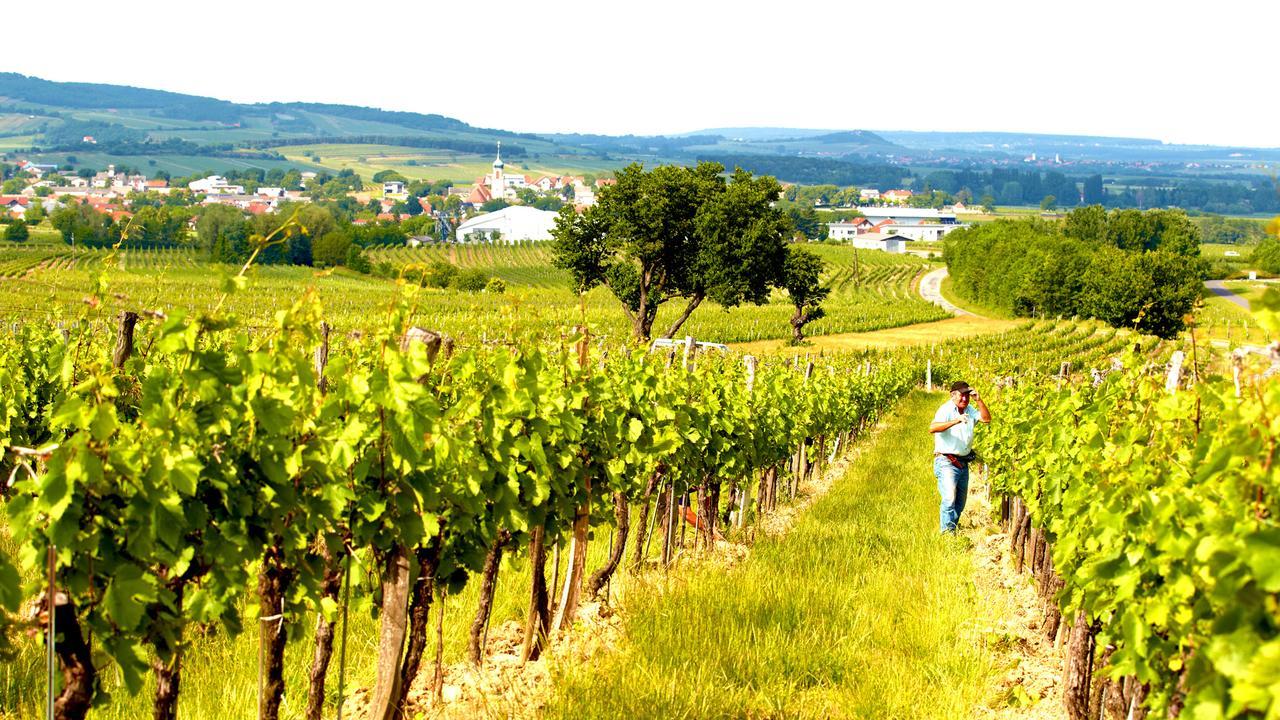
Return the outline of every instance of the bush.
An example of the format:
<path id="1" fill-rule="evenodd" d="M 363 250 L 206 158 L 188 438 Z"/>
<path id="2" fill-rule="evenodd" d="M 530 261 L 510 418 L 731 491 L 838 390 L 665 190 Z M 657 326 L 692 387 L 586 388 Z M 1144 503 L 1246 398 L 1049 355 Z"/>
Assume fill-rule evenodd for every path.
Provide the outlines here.
<path id="1" fill-rule="evenodd" d="M 345 260 L 345 265 L 352 270 L 358 272 L 368 274 L 373 270 L 371 262 L 364 256 L 360 247 L 353 244 L 349 246 Z"/>
<path id="2" fill-rule="evenodd" d="M 1272 275 L 1280 274 L 1280 238 L 1271 238 L 1261 242 L 1255 249 L 1250 260 L 1256 265 L 1259 270 Z"/>
<path id="3" fill-rule="evenodd" d="M 29 236 L 28 228 L 25 222 L 17 221 L 9 225 L 5 231 L 5 239 L 9 241 L 18 242 L 23 242 L 27 240 Z"/>
<path id="4" fill-rule="evenodd" d="M 489 279 L 484 288 L 484 293 L 501 294 L 505 293 L 506 285 L 502 279 L 497 277 L 493 277 Z"/>
<path id="5" fill-rule="evenodd" d="M 477 269 L 469 269 L 459 272 L 454 278 L 452 284 L 453 288 L 462 292 L 477 293 L 485 289 L 489 281 L 489 277 L 484 271 Z"/>

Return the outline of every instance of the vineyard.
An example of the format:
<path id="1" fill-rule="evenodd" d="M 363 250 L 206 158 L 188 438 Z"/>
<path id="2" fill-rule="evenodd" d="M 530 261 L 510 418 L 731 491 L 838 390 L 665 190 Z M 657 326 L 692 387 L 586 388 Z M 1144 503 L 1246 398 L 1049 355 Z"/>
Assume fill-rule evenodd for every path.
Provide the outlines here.
<path id="1" fill-rule="evenodd" d="M 497 562 L 504 553 L 527 553 L 531 578 L 523 655 L 535 659 L 553 633 L 572 623 L 579 602 L 604 588 L 627 550 L 630 506 L 639 513 L 628 565 L 669 564 L 676 550 L 676 516 L 694 515 L 697 534 L 681 546 L 707 546 L 793 494 L 810 467 L 919 381 L 919 367 L 905 362 L 754 363 L 712 355 L 651 356 L 595 345 L 584 335 L 556 347 L 455 349 L 435 336 L 406 330 L 404 307 L 384 327 L 330 353 L 317 302 L 310 296 L 279 316 L 274 333 L 251 334 L 226 328 L 224 319 L 123 320 L 116 341 L 25 326 L 0 348 L 9 446 L 39 448 L 19 457 L 7 504 L 14 549 L 23 568 L 49 568 L 59 593 L 39 598 L 40 571 L 21 583 L 6 559 L 0 598 L 15 613 L 25 597 L 62 629 L 60 717 L 81 717 L 113 674 L 121 696 L 139 693 L 149 673 L 156 716 L 174 717 L 183 669 L 181 650 L 192 634 L 236 636 L 256 616 L 265 649 L 262 714 L 278 718 L 285 691 L 285 645 L 305 618 L 318 617 L 307 716 L 316 718 L 333 691 L 325 683 L 340 595 L 357 573 L 380 578 L 377 662 L 370 699 L 373 717 L 398 708 L 423 659 L 431 599 L 459 593 L 476 574 L 483 589 L 469 642 L 473 656 L 490 613 Z M 553 605 L 545 580 L 547 548 L 565 546 L 564 591 Z M 600 535 L 616 535 L 603 568 L 586 577 L 589 527 L 595 521 Z M 256 604 L 245 601 L 246 589 L 257 585 Z M 373 594 L 366 577 L 356 592 Z M 108 657 L 112 674 L 96 665 Z"/>
<path id="2" fill-rule="evenodd" d="M 478 269 L 507 283 L 504 293 L 468 293 L 447 289 L 424 289 L 410 312 L 413 323 L 442 332 L 463 342 L 483 342 L 501 338 L 558 336 L 563 327 L 586 323 L 599 336 L 622 340 L 630 329 L 616 299 L 600 288 L 578 299 L 571 290 L 567 273 L 552 266 L 546 245 L 511 245 L 471 245 L 377 248 L 367 251 L 371 261 L 399 268 L 439 261 L 466 269 Z M 109 314 L 143 309 L 161 313 L 209 311 L 219 300 L 223 283 L 233 268 L 208 264 L 192 249 L 146 249 L 94 250 L 49 246 L 4 246 L 0 248 L 0 316 L 66 322 L 75 317 L 93 288 L 99 272 L 107 269 L 110 292 L 101 297 Z M 817 245 L 815 250 L 827 260 L 832 294 L 826 305 L 827 316 L 809 326 L 812 334 L 868 331 L 944 318 L 946 313 L 915 295 L 911 281 L 928 266 L 918 259 L 842 247 Z M 306 288 L 314 287 L 324 304 L 327 318 L 341 332 L 370 329 L 381 322 L 396 295 L 396 281 L 357 274 L 341 268 L 325 271 L 293 266 L 263 266 L 252 269 L 252 292 L 235 296 L 228 307 L 253 325 L 267 329 L 275 312 L 287 309 Z M 705 340 L 725 343 L 789 337 L 789 318 L 794 309 L 781 292 L 766 305 L 720 308 L 712 303 L 692 316 L 681 332 Z M 661 308 L 657 324 L 668 326 L 680 311 L 674 306 Z"/>
<path id="3" fill-rule="evenodd" d="M 1008 562 L 1031 577 L 1041 597 L 1034 632 L 1061 646 L 1061 701 L 1069 717 L 1253 717 L 1275 712 L 1271 659 L 1279 642 L 1275 487 L 1279 397 L 1269 362 L 1087 322 L 1042 319 L 999 333 L 892 351 L 752 357 L 684 347 L 650 354 L 626 341 L 610 296 L 573 297 L 542 246 L 375 249 L 378 262 L 409 265 L 437 261 L 506 275 L 511 293 L 467 295 L 340 272 L 259 266 L 243 284 L 185 251 L 7 248 L 0 355 L 0 432 L 5 446 L 0 543 L 0 717 L 37 717 L 51 700 L 58 718 L 205 717 L 288 718 L 417 716 L 957 717 L 993 703 L 1058 703 L 997 686 L 1008 657 L 973 629 L 1006 613 L 977 592 L 969 550 L 933 535 L 923 424 L 942 398 L 917 389 L 963 379 L 999 388 L 989 394 L 997 420 L 979 442 L 995 507 L 965 533 L 998 533 Z M 911 284 L 923 265 L 876 253 L 817 245 L 842 323 L 868 305 L 913 313 Z M 698 338 L 739 337 L 788 306 L 705 312 Z M 580 628 L 612 628 L 593 647 Z"/>

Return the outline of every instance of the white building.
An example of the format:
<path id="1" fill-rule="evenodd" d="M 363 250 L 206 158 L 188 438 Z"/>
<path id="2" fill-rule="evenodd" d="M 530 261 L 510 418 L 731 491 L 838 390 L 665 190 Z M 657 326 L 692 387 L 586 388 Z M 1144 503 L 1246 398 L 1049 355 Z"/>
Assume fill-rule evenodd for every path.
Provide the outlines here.
<path id="1" fill-rule="evenodd" d="M 836 240 L 848 240 L 859 234 L 869 232 L 874 229 L 874 225 L 864 217 L 851 218 L 853 219 L 844 220 L 834 223 L 828 223 L 828 238 Z"/>
<path id="2" fill-rule="evenodd" d="M 879 250 L 884 252 L 901 254 L 906 252 L 906 242 L 910 239 L 894 233 L 867 232 L 853 237 L 851 244 L 856 248 L 860 249 Z"/>
<path id="3" fill-rule="evenodd" d="M 388 181 L 383 184 L 383 197 L 396 196 L 401 196 L 406 194 L 405 185 L 403 182 L 397 181 Z"/>
<path id="4" fill-rule="evenodd" d="M 929 242 L 937 242 L 951 232 L 969 225 L 959 224 L 923 223 L 896 223 L 882 226 L 881 231 L 887 234 L 897 234 L 913 240 Z"/>
<path id="5" fill-rule="evenodd" d="M 480 242 L 496 240 L 500 242 L 511 243 L 523 240 L 551 240 L 551 231 L 554 226 L 557 213 L 525 206 L 513 205 L 494 212 L 473 217 L 459 225 L 457 229 L 457 238 L 459 242 Z"/>
<path id="6" fill-rule="evenodd" d="M 490 199 L 503 199 L 512 200 L 516 198 L 516 191 L 529 186 L 529 179 L 523 175 L 508 175 L 505 171 L 505 165 L 500 156 L 500 143 L 499 141 L 495 158 L 491 168 L 491 172 L 477 182 L 477 186 L 482 186 L 486 191 Z"/>
<path id="7" fill-rule="evenodd" d="M 876 224 L 884 220 L 890 220 L 896 223 L 909 223 L 929 220 L 944 224 L 957 224 L 956 213 L 948 211 L 942 211 L 932 208 L 882 207 L 872 207 L 868 206 L 855 208 L 874 224 Z"/>
<path id="8" fill-rule="evenodd" d="M 872 188 L 861 188 L 859 191 L 859 196 L 860 200 L 876 200 L 880 198 L 880 193 L 878 189 Z"/>
<path id="9" fill-rule="evenodd" d="M 242 195 L 245 193 L 243 186 L 229 184 L 226 178 L 222 176 L 212 175 L 202 179 L 190 182 L 187 187 L 194 193 L 229 195 Z"/>

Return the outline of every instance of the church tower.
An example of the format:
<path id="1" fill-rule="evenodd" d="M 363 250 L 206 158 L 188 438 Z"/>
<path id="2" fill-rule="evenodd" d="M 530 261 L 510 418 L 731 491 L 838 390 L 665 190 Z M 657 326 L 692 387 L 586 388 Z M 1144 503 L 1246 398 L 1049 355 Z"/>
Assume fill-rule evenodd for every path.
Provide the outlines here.
<path id="1" fill-rule="evenodd" d="M 495 199 L 503 198 L 505 195 L 506 187 L 504 175 L 504 164 L 500 156 L 500 140 L 497 145 L 497 154 L 492 165 L 491 197 Z"/>

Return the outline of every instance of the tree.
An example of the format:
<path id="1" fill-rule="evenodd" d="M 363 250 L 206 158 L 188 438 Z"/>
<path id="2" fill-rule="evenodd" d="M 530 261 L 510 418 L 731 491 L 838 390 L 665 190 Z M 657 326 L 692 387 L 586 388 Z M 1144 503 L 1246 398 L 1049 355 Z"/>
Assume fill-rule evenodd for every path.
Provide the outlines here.
<path id="1" fill-rule="evenodd" d="M 986 193 L 980 198 L 980 203 L 984 212 L 988 214 L 994 214 L 996 211 L 996 201 L 994 197 L 991 193 Z"/>
<path id="2" fill-rule="evenodd" d="M 411 216 L 416 216 L 422 214 L 423 208 L 419 199 L 415 196 L 410 196 L 405 203 L 405 212 Z"/>
<path id="3" fill-rule="evenodd" d="M 1086 178 L 1083 184 L 1083 202 L 1085 205 L 1104 204 L 1106 199 L 1102 176 L 1099 174 L 1095 174 Z"/>
<path id="4" fill-rule="evenodd" d="M 1280 275 L 1280 238 L 1268 238 L 1260 243 L 1252 253 L 1251 261 L 1260 271 L 1273 275 Z"/>
<path id="5" fill-rule="evenodd" d="M 1190 261 L 1184 256 L 1164 250 L 1145 252 L 1126 252 L 1112 248 L 1101 248 L 1094 257 L 1089 271 L 1085 274 L 1081 304 L 1083 312 L 1118 327 L 1133 327 L 1140 331 L 1170 339 L 1184 328 L 1184 319 L 1201 295 L 1202 283 L 1202 261 Z"/>
<path id="6" fill-rule="evenodd" d="M 1042 200 L 1040 204 L 1040 209 L 1043 211 L 1053 211 L 1057 205 L 1057 201 L 1055 195 L 1046 195 Z"/>
<path id="7" fill-rule="evenodd" d="M 804 338 L 803 329 L 806 324 L 825 316 L 821 304 L 829 294 L 829 288 L 821 287 L 820 278 L 824 268 L 824 263 L 821 258 L 802 248 L 794 246 L 789 249 L 783 268 L 781 285 L 787 292 L 794 306 L 795 310 L 790 320 L 792 328 L 792 344 L 800 344 Z"/>
<path id="8" fill-rule="evenodd" d="M 1106 242 L 1108 220 L 1106 210 L 1100 205 L 1091 205 L 1083 207 L 1075 208 L 1067 214 L 1063 227 L 1063 231 L 1066 236 L 1094 245 L 1099 245 Z"/>
<path id="9" fill-rule="evenodd" d="M 208 253 L 211 261 L 231 263 L 240 262 L 247 258 L 249 250 L 247 222 L 243 212 L 231 206 L 223 205 L 211 205 L 204 207 L 196 224 L 197 244 Z"/>
<path id="10" fill-rule="evenodd" d="M 339 231 L 331 231 L 315 239 L 312 243 L 312 254 L 314 263 L 318 266 L 329 267 L 345 264 L 349 251 L 352 247 L 351 239 L 346 233 Z"/>
<path id="11" fill-rule="evenodd" d="M 719 164 L 703 162 L 694 167 L 659 166 L 650 171 L 635 163 L 616 173 L 616 184 L 602 188 L 596 204 L 578 216 L 571 207 L 562 208 L 553 231 L 555 264 L 570 271 L 578 291 L 583 292 L 604 284 L 623 305 L 636 339 L 649 339 L 659 306 L 674 299 L 684 299 L 687 305 L 664 336 L 671 337 L 707 297 L 726 306 L 766 300 L 785 258 L 788 223 L 783 213 L 771 206 L 781 193 L 777 181 L 770 177 L 754 178 L 748 171 L 736 171 L 727 186 Z"/>
<path id="12" fill-rule="evenodd" d="M 5 231 L 5 240 L 15 242 L 23 242 L 27 240 L 29 236 L 28 226 L 25 222 L 18 220 L 8 225 Z"/>

